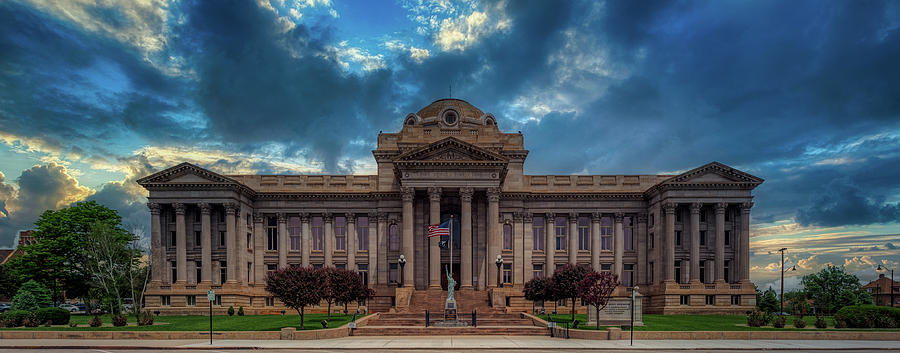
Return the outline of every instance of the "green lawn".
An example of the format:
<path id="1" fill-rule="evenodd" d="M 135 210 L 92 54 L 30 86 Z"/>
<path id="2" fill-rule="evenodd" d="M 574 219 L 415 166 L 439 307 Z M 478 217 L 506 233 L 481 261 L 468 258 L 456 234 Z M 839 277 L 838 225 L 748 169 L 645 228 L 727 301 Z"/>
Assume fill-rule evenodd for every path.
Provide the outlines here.
<path id="1" fill-rule="evenodd" d="M 209 330 L 209 316 L 161 316 L 157 317 L 153 326 L 128 326 L 120 327 L 104 326 L 96 328 L 87 326 L 91 316 L 79 315 L 72 315 L 71 321 L 77 323 L 78 327 L 58 326 L 46 327 L 42 326 L 31 328 L 2 328 L 6 330 L 22 330 L 111 331 L 205 331 Z M 285 327 L 296 327 L 299 331 L 299 315 L 295 314 L 291 315 L 279 315 L 213 316 L 213 331 L 277 331 Z M 305 314 L 304 319 L 305 330 L 322 329 L 321 320 L 326 318 L 328 314 Z M 353 315 L 332 314 L 328 324 L 328 328 L 335 328 L 345 324 L 352 319 Z M 111 317 L 107 315 L 102 315 L 104 324 L 111 324 Z M 134 316 L 130 315 L 127 320 L 130 324 L 135 322 Z"/>
<path id="2" fill-rule="evenodd" d="M 817 330 L 814 326 L 815 317 L 809 316 L 804 318 L 807 324 L 806 328 L 802 329 L 795 328 L 793 324 L 795 317 L 788 317 L 784 328 L 764 327 L 757 328 L 746 326 L 747 321 L 745 315 L 664 315 L 644 314 L 643 318 L 644 326 L 635 326 L 635 331 L 734 331 L 765 330 Z M 827 330 L 878 331 L 896 331 L 900 329 L 835 329 L 833 318 L 829 316 L 826 320 L 828 324 Z M 571 314 L 549 315 L 553 322 L 557 322 L 563 325 L 571 320 Z M 575 319 L 581 323 L 586 322 L 586 314 L 576 314 Z M 584 326 L 580 324 L 579 329 L 595 330 L 599 328 L 592 326 Z M 546 320 L 548 315 L 539 315 Z M 600 329 L 607 329 L 601 325 Z"/>

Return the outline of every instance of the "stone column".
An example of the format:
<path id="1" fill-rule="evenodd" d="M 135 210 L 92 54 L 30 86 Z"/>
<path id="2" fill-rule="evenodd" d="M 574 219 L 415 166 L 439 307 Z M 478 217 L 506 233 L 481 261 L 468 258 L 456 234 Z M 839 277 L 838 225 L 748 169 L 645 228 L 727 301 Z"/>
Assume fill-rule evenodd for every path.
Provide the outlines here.
<path id="1" fill-rule="evenodd" d="M 741 204 L 741 226 L 739 247 L 735 257 L 739 259 L 740 267 L 739 278 L 742 283 L 750 281 L 750 257 L 749 253 L 750 235 L 750 211 L 754 204 L 753 202 L 746 202 Z"/>
<path id="2" fill-rule="evenodd" d="M 402 241 L 401 254 L 403 254 L 407 262 L 403 270 L 403 276 L 404 286 L 408 285 L 415 286 L 415 278 L 414 271 L 415 267 L 414 244 L 414 226 L 413 201 L 415 194 L 415 189 L 407 187 L 402 189 L 402 230 L 401 237 Z M 387 283 L 387 274 L 388 268 L 384 266 L 383 271 L 385 274 L 385 283 Z M 381 227 L 378 232 L 381 233 Z"/>
<path id="3" fill-rule="evenodd" d="M 441 250 L 439 244 L 440 237 L 433 237 L 428 239 L 429 247 L 429 288 L 439 288 L 441 284 L 441 280 L 440 276 L 441 272 Z M 430 209 L 429 224 L 437 224 L 441 223 L 440 216 L 440 203 L 442 190 L 438 187 L 428 187 L 428 193 L 430 204 L 429 211 Z"/>
<path id="4" fill-rule="evenodd" d="M 388 284 L 388 272 L 389 270 L 387 257 L 388 237 L 388 214 L 383 212 L 378 214 L 378 229 L 377 233 L 378 265 L 379 269 L 378 274 L 378 284 Z M 407 259 L 407 263 L 404 269 L 404 282 L 408 279 L 412 279 L 412 273 L 414 256 L 412 254 L 413 247 L 412 244 L 407 244 L 407 238 L 412 243 L 412 196 L 410 196 L 409 215 L 403 217 L 402 231 L 401 236 L 402 245 L 401 247 L 402 253 L 407 253 L 412 255 L 404 255 Z M 404 199 L 403 211 L 404 215 L 406 214 L 407 207 Z M 407 230 L 407 219 L 410 224 Z"/>
<path id="5" fill-rule="evenodd" d="M 151 258 L 152 264 L 151 269 L 152 281 L 156 283 L 157 285 L 163 281 L 165 270 L 165 254 L 166 250 L 162 238 L 160 219 L 160 203 L 150 202 L 147 205 L 151 213 Z"/>
<path id="6" fill-rule="evenodd" d="M 236 213 L 236 223 L 235 240 L 236 244 L 235 248 L 236 252 L 235 259 L 236 262 L 235 267 L 236 273 L 235 278 L 238 283 L 250 283 L 250 278 L 249 271 L 252 271 L 246 267 L 251 256 L 248 252 L 248 248 L 252 246 L 252 244 L 247 244 L 246 234 L 247 228 L 247 218 L 241 207 L 239 206 Z"/>
<path id="7" fill-rule="evenodd" d="M 265 274 L 267 270 L 264 259 L 264 257 L 267 247 L 267 239 L 265 227 L 265 217 L 259 213 L 255 213 L 253 216 L 254 228 L 253 226 L 254 249 L 254 283 L 264 283 Z"/>
<path id="8" fill-rule="evenodd" d="M 592 213 L 591 232 L 591 262 L 593 270 L 598 272 L 601 271 L 600 257 L 601 251 L 600 221 L 603 214 L 597 212 Z"/>
<path id="9" fill-rule="evenodd" d="M 357 239 L 358 235 L 356 229 L 356 215 L 353 213 L 346 213 L 346 227 L 345 232 L 346 240 L 347 270 L 356 271 L 356 261 Z"/>
<path id="10" fill-rule="evenodd" d="M 715 282 L 724 282 L 724 266 L 725 260 L 724 256 L 725 236 L 725 212 L 727 207 L 727 203 L 718 203 L 715 207 L 715 230 L 716 234 L 715 239 Z"/>
<path id="11" fill-rule="evenodd" d="M 690 282 L 695 283 L 699 283 L 700 281 L 699 273 L 700 261 L 699 257 L 700 241 L 700 212 L 702 205 L 701 203 L 692 203 L 690 206 L 691 237 L 690 260 L 691 267 L 690 268 Z"/>
<path id="12" fill-rule="evenodd" d="M 210 213 L 211 209 L 209 204 L 204 202 L 198 203 L 201 213 L 201 273 L 202 279 L 198 279 L 198 282 L 204 284 L 211 284 L 212 276 L 211 251 L 211 224 Z"/>
<path id="13" fill-rule="evenodd" d="M 555 229 L 555 217 L 553 213 L 545 213 L 545 226 L 544 230 L 545 234 L 545 264 L 544 273 L 546 278 L 550 278 L 555 270 L 555 264 L 554 257 L 556 250 L 554 239 Z"/>
<path id="14" fill-rule="evenodd" d="M 665 215 L 666 228 L 666 239 L 665 243 L 666 247 L 665 266 L 665 282 L 674 283 L 675 279 L 674 263 L 675 259 L 675 228 L 674 230 L 675 222 L 676 203 L 667 203 L 663 205 Z"/>
<path id="15" fill-rule="evenodd" d="M 624 234 L 623 223 L 624 213 L 619 212 L 614 214 L 614 235 L 613 233 L 614 260 L 615 274 L 621 279 L 623 275 L 623 264 L 624 242 Z"/>
<path id="16" fill-rule="evenodd" d="M 635 283 L 639 284 L 643 284 L 647 283 L 647 278 L 646 274 L 648 270 L 647 261 L 648 252 L 647 247 L 647 223 L 648 215 L 645 213 L 639 213 L 637 216 L 637 235 L 636 233 L 637 245 L 638 267 L 636 271 L 636 279 Z"/>
<path id="17" fill-rule="evenodd" d="M 368 244 L 369 286 L 372 287 L 377 283 L 377 273 L 380 268 L 378 262 L 377 228 L 378 222 L 377 214 L 373 212 L 368 214 L 368 225 L 369 229 Z"/>
<path id="18" fill-rule="evenodd" d="M 460 188 L 461 203 L 460 228 L 461 237 L 460 241 L 461 253 L 460 273 L 461 275 L 461 289 L 471 289 L 473 285 L 473 268 L 472 263 L 473 259 L 472 218 L 472 200 L 474 188 Z"/>
<path id="19" fill-rule="evenodd" d="M 226 214 L 225 220 L 226 226 L 226 283 L 235 283 L 236 267 L 236 261 L 235 257 L 236 253 L 235 248 L 236 248 L 235 221 L 235 216 L 238 209 L 238 205 L 232 202 L 224 203 Z"/>
<path id="20" fill-rule="evenodd" d="M 569 216 L 568 239 L 567 238 L 568 244 L 567 248 L 568 254 L 568 261 L 570 264 L 577 265 L 578 244 L 577 233 L 577 227 L 578 213 L 570 213 Z"/>
<path id="21" fill-rule="evenodd" d="M 333 221 L 334 217 L 332 213 L 328 212 L 323 214 L 324 228 L 324 233 L 323 242 L 325 267 L 333 267 L 334 236 L 334 232 Z"/>
<path id="22" fill-rule="evenodd" d="M 486 260 L 486 269 L 488 280 L 487 287 L 496 287 L 498 278 L 495 263 L 496 257 L 501 254 L 501 250 L 502 246 L 499 241 L 501 237 L 498 231 L 499 227 L 499 200 L 501 192 L 499 188 L 491 188 L 487 190 L 488 201 L 487 230 L 487 236 L 486 240 L 488 256 Z"/>
<path id="23" fill-rule="evenodd" d="M 310 219 L 309 213 L 304 212 L 300 213 L 301 223 L 301 267 L 309 267 L 310 265 L 311 234 Z"/>
<path id="24" fill-rule="evenodd" d="M 533 265 L 533 214 L 527 211 L 523 213 L 523 240 L 522 244 L 524 261 L 523 262 L 523 273 L 524 283 L 531 279 L 532 279 Z"/>
<path id="25" fill-rule="evenodd" d="M 512 281 L 513 285 L 519 285 L 524 283 L 524 258 L 523 235 L 524 231 L 523 220 L 524 216 L 522 212 L 515 212 L 513 215 L 511 242 L 513 253 L 513 264 L 512 262 L 513 276 Z"/>
<path id="26" fill-rule="evenodd" d="M 173 206 L 175 208 L 176 216 L 176 273 L 177 277 L 174 282 L 177 283 L 186 283 L 186 235 L 185 212 L 185 205 L 181 203 L 174 203 Z"/>
<path id="27" fill-rule="evenodd" d="M 289 237 L 287 235 L 287 218 L 284 212 L 279 212 L 277 214 L 278 224 L 277 233 L 278 259 L 278 268 L 282 268 L 287 266 L 288 243 L 287 241 Z"/>

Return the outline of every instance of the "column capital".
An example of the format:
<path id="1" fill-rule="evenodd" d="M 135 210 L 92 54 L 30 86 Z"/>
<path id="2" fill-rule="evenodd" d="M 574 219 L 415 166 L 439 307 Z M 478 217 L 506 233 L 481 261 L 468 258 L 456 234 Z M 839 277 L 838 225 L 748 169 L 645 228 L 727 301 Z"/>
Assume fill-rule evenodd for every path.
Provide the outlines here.
<path id="1" fill-rule="evenodd" d="M 724 214 L 727 207 L 728 207 L 728 203 L 723 203 L 717 203 L 715 206 L 715 213 L 718 214 Z"/>
<path id="2" fill-rule="evenodd" d="M 616 212 L 614 215 L 614 219 L 615 223 L 622 223 L 625 214 L 622 212 Z"/>
<path id="3" fill-rule="evenodd" d="M 181 203 L 173 203 L 172 205 L 175 210 L 176 214 L 183 215 L 184 215 L 185 211 L 185 204 Z"/>
<path id="4" fill-rule="evenodd" d="M 474 192 L 474 188 L 468 187 L 464 187 L 459 189 L 459 191 L 461 198 L 463 202 L 471 202 Z"/>
<path id="5" fill-rule="evenodd" d="M 696 202 L 690 204 L 690 213 L 693 214 L 699 214 L 700 210 L 702 207 L 702 203 L 698 203 Z"/>
<path id="6" fill-rule="evenodd" d="M 665 214 L 674 214 L 677 206 L 677 204 L 673 202 L 668 202 L 661 205 L 663 209 Z"/>
<path id="7" fill-rule="evenodd" d="M 198 205 L 200 209 L 202 215 L 209 215 L 211 210 L 209 203 L 205 202 L 199 202 Z"/>
<path id="8" fill-rule="evenodd" d="M 439 202 L 441 198 L 442 190 L 440 187 L 428 187 L 427 192 L 429 196 L 430 201 L 435 202 Z"/>
<path id="9" fill-rule="evenodd" d="M 236 214 L 237 210 L 238 207 L 236 203 L 232 202 L 223 203 L 224 208 L 225 206 L 226 213 L 232 215 Z"/>
<path id="10" fill-rule="evenodd" d="M 740 204 L 741 212 L 742 214 L 746 214 L 750 213 L 750 209 L 754 206 L 754 203 L 752 202 L 745 202 Z"/>
<path id="11" fill-rule="evenodd" d="M 513 216 L 513 221 L 518 222 L 519 222 L 523 221 L 524 217 L 524 213 L 522 212 L 514 212 L 512 216 Z"/>
<path id="12" fill-rule="evenodd" d="M 602 217 L 602 213 L 600 212 L 592 212 L 591 214 L 592 222 L 595 223 L 599 223 Z"/>
<path id="13" fill-rule="evenodd" d="M 263 214 L 256 212 L 258 213 L 253 213 L 252 218 L 253 216 L 254 223 L 262 223 L 264 222 L 264 218 Z"/>
<path id="14" fill-rule="evenodd" d="M 545 223 L 549 224 L 555 222 L 555 214 L 551 212 L 548 212 L 544 214 L 546 219 Z"/>
<path id="15" fill-rule="evenodd" d="M 285 213 L 283 212 L 279 212 L 276 214 L 278 219 L 278 223 L 286 223 L 287 221 L 287 217 Z"/>
<path id="16" fill-rule="evenodd" d="M 414 198 L 415 190 L 414 188 L 410 187 L 402 187 L 401 190 L 402 196 L 402 200 L 405 202 L 412 202 Z"/>
<path id="17" fill-rule="evenodd" d="M 386 222 L 388 219 L 388 213 L 384 212 L 380 212 L 377 214 L 377 218 L 378 222 Z"/>
<path id="18" fill-rule="evenodd" d="M 499 188 L 488 188 L 486 191 L 488 198 L 489 202 L 499 202 L 501 191 Z"/>
<path id="19" fill-rule="evenodd" d="M 153 202 L 149 202 L 148 201 L 147 206 L 149 208 L 152 215 L 159 215 L 160 213 L 161 206 L 159 203 Z"/>
<path id="20" fill-rule="evenodd" d="M 401 222 L 395 217 L 389 217 L 387 218 L 388 224 L 397 224 Z"/>
<path id="21" fill-rule="evenodd" d="M 300 212 L 299 215 L 300 218 L 302 223 L 308 223 L 310 220 L 310 214 L 307 212 Z"/>
<path id="22" fill-rule="evenodd" d="M 367 215 L 369 219 L 369 223 L 370 225 L 374 223 L 372 220 L 374 220 L 377 222 L 378 217 L 378 213 L 376 212 L 368 212 Z"/>
<path id="23" fill-rule="evenodd" d="M 334 215 L 333 213 L 329 212 L 325 212 L 321 215 L 323 216 L 323 220 L 325 223 L 329 223 L 333 221 Z"/>
<path id="24" fill-rule="evenodd" d="M 524 222 L 531 223 L 533 220 L 533 214 L 530 212 L 526 211 L 522 213 L 523 219 Z"/>
<path id="25" fill-rule="evenodd" d="M 355 224 L 356 222 L 356 213 L 350 212 L 346 213 L 345 214 L 346 222 L 349 224 Z"/>
<path id="26" fill-rule="evenodd" d="M 647 223 L 648 219 L 648 213 L 638 213 L 637 216 L 637 222 L 640 223 Z"/>

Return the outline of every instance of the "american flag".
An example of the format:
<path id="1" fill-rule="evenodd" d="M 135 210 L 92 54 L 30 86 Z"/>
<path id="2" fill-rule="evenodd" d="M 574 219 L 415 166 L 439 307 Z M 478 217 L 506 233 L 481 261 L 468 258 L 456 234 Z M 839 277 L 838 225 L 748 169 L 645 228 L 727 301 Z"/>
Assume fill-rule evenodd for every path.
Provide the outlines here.
<path id="1" fill-rule="evenodd" d="M 430 225 L 427 226 L 427 237 L 442 236 L 450 236 L 450 219 L 440 224 Z"/>

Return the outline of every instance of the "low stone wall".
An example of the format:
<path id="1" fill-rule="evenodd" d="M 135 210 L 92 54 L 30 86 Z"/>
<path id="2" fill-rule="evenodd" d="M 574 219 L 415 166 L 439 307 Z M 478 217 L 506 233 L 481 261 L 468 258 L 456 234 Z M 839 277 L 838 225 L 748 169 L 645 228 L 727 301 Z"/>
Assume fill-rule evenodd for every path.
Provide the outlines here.
<path id="1" fill-rule="evenodd" d="M 900 332 L 867 331 L 730 331 L 634 331 L 634 340 L 857 340 L 890 341 L 900 340 Z M 630 339 L 630 331 L 617 328 L 610 328 L 606 330 L 579 330 L 569 329 L 569 338 L 601 340 L 618 339 L 626 340 Z"/>

